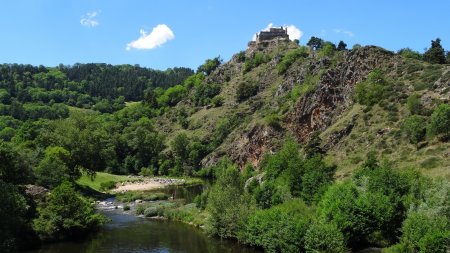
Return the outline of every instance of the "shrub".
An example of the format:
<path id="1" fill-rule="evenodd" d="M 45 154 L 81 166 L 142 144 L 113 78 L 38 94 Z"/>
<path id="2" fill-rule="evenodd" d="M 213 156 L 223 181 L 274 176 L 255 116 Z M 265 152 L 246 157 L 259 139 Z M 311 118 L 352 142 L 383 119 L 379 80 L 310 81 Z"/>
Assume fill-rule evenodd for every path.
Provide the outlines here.
<path id="1" fill-rule="evenodd" d="M 403 229 L 403 234 L 401 238 L 401 243 L 412 252 L 440 252 L 445 253 L 449 249 L 449 237 L 450 239 L 449 221 L 445 217 L 432 215 L 418 212 L 411 212 L 408 217 L 404 222 Z"/>
<path id="2" fill-rule="evenodd" d="M 260 65 L 269 61 L 270 61 L 270 57 L 269 56 L 259 52 L 256 52 L 251 58 L 247 58 L 244 65 L 244 73 L 248 72 L 252 69 L 259 66 Z"/>
<path id="3" fill-rule="evenodd" d="M 33 228 L 43 240 L 73 239 L 77 237 L 85 236 L 87 232 L 91 232 L 107 221 L 107 220 L 103 215 L 96 213 L 95 209 L 87 200 L 74 190 L 73 186 L 69 182 L 65 182 L 53 189 L 47 201 L 43 207 L 39 211 L 39 217 L 33 221 Z"/>
<path id="4" fill-rule="evenodd" d="M 422 117 L 415 115 L 413 115 L 409 117 L 403 122 L 403 124 L 402 128 L 409 140 L 411 144 L 416 144 L 423 140 L 425 136 L 426 129 L 425 128 L 425 122 Z"/>
<path id="5" fill-rule="evenodd" d="M 210 234 L 225 238 L 236 237 L 239 230 L 241 230 L 250 211 L 249 200 L 249 196 L 243 194 L 243 185 L 244 183 L 238 168 L 234 166 L 230 166 L 218 173 L 217 183 L 211 188 L 208 200 L 207 209 L 210 215 L 208 220 L 207 229 Z"/>
<path id="6" fill-rule="evenodd" d="M 277 69 L 279 74 L 284 74 L 287 70 L 297 59 L 301 58 L 308 57 L 309 53 L 307 47 L 302 46 L 302 47 L 290 51 L 285 55 L 283 57 L 279 64 L 277 65 Z"/>
<path id="7" fill-rule="evenodd" d="M 420 98 L 421 98 L 419 94 L 415 93 L 414 93 L 407 98 L 407 107 L 411 113 L 411 114 L 415 114 L 419 115 L 422 113 L 423 109 Z"/>
<path id="8" fill-rule="evenodd" d="M 223 105 L 224 99 L 224 98 L 220 96 L 216 96 L 212 98 L 211 101 L 211 105 L 214 107 L 219 107 Z"/>
<path id="9" fill-rule="evenodd" d="M 238 102 L 244 101 L 244 100 L 257 94 L 258 90 L 258 86 L 247 82 L 240 82 L 236 90 L 236 97 Z"/>
<path id="10" fill-rule="evenodd" d="M 435 135 L 439 135 L 444 139 L 446 140 L 450 138 L 450 105 L 446 104 L 441 104 L 436 108 L 432 114 L 430 119 L 430 123 L 428 127 L 428 131 L 430 135 L 434 136 Z"/>
<path id="11" fill-rule="evenodd" d="M 109 181 L 105 182 L 102 182 L 100 185 L 100 189 L 103 191 L 109 190 L 115 188 L 116 186 L 116 182 L 114 181 Z"/>
<path id="12" fill-rule="evenodd" d="M 422 54 L 409 48 L 403 48 L 398 51 L 398 55 L 399 53 L 402 57 L 409 58 L 418 60 L 422 60 Z"/>
<path id="13" fill-rule="evenodd" d="M 145 205 L 141 204 L 139 205 L 137 205 L 135 209 L 136 216 L 137 215 L 143 215 L 145 210 L 146 210 L 146 209 Z"/>
<path id="14" fill-rule="evenodd" d="M 259 210 L 249 216 L 244 229 L 240 235 L 240 239 L 246 243 L 255 246 L 262 247 L 267 252 L 304 252 L 304 236 L 308 227 L 309 220 L 311 219 L 310 210 L 301 200 L 292 200 L 281 205 L 275 206 L 269 209 L 263 210 Z"/>
<path id="15" fill-rule="evenodd" d="M 320 50 L 319 55 L 319 56 L 324 57 L 332 57 L 335 51 L 336 51 L 336 47 L 333 43 L 329 42 L 325 42 L 323 48 Z"/>
<path id="16" fill-rule="evenodd" d="M 327 224 L 318 222 L 311 224 L 305 235 L 305 248 L 306 252 L 314 252 L 333 253 L 346 252 L 345 247 L 345 241 L 342 232 L 337 228 L 335 224 L 331 223 Z"/>
<path id="17" fill-rule="evenodd" d="M 153 168 L 149 168 L 143 167 L 139 173 L 139 175 L 144 176 L 145 176 L 149 177 L 154 175 L 154 170 Z"/>
<path id="18" fill-rule="evenodd" d="M 370 73 L 365 81 L 357 84 L 355 89 L 357 102 L 363 105 L 371 106 L 378 103 L 384 98 L 386 81 L 383 74 L 379 70 L 375 70 Z"/>
<path id="19" fill-rule="evenodd" d="M 146 217 L 153 217 L 158 215 L 157 207 L 153 206 L 147 208 L 143 211 L 143 215 Z"/>
<path id="20" fill-rule="evenodd" d="M 267 125 L 268 125 L 274 128 L 279 128 L 280 126 L 280 117 L 276 114 L 268 114 L 264 119 Z"/>
<path id="21" fill-rule="evenodd" d="M 245 62 L 246 58 L 245 53 L 245 51 L 240 51 L 237 55 L 237 62 Z"/>

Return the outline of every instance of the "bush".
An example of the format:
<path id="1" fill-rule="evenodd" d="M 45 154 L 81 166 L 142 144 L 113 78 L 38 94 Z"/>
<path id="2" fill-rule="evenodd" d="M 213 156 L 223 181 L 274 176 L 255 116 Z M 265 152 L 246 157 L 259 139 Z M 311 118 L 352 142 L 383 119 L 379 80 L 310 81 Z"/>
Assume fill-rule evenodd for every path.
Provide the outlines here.
<path id="1" fill-rule="evenodd" d="M 430 123 L 428 127 L 428 131 L 430 135 L 435 136 L 433 135 L 438 135 L 444 139 L 446 140 L 450 138 L 450 105 L 446 104 L 441 104 L 436 108 L 432 114 L 430 119 Z"/>
<path id="2" fill-rule="evenodd" d="M 280 117 L 276 114 L 268 114 L 264 119 L 267 125 L 268 125 L 274 128 L 279 128 L 280 126 Z"/>
<path id="3" fill-rule="evenodd" d="M 325 42 L 323 48 L 320 50 L 319 55 L 319 56 L 324 57 L 332 57 L 335 51 L 336 51 L 336 47 L 333 43 L 329 42 Z"/>
<path id="4" fill-rule="evenodd" d="M 237 233 L 243 228 L 248 215 L 251 211 L 249 203 L 250 203 L 249 196 L 243 194 L 243 190 L 244 183 L 238 168 L 234 166 L 229 166 L 223 171 L 219 172 L 216 184 L 211 189 L 208 200 L 207 209 L 210 215 L 208 220 L 207 229 L 210 234 L 225 238 L 233 238 L 237 237 Z"/>
<path id="5" fill-rule="evenodd" d="M 19 242 L 24 236 L 25 224 L 26 220 L 25 217 L 28 207 L 25 199 L 19 192 L 17 188 L 13 185 L 5 182 L 0 179 L 0 203 L 1 201 L 0 210 L 0 221 L 1 219 L 0 228 L 0 252 L 16 252 L 18 247 Z"/>
<path id="6" fill-rule="evenodd" d="M 145 176 L 149 177 L 154 175 L 154 173 L 155 173 L 153 168 L 147 168 L 143 167 L 139 173 L 139 175 L 144 176 Z"/>
<path id="7" fill-rule="evenodd" d="M 357 102 L 363 105 L 371 106 L 376 104 L 381 101 L 384 97 L 386 89 L 385 88 L 386 82 L 383 74 L 379 70 L 375 70 L 370 73 L 365 81 L 357 84 L 355 89 Z"/>
<path id="8" fill-rule="evenodd" d="M 247 58 L 245 61 L 244 68 L 244 73 L 248 72 L 252 69 L 257 67 L 262 64 L 267 62 L 270 61 L 270 57 L 269 56 L 259 52 L 256 52 L 251 58 Z"/>
<path id="9" fill-rule="evenodd" d="M 280 62 L 277 66 L 278 73 L 280 74 L 284 74 L 287 70 L 297 59 L 307 57 L 309 56 L 308 48 L 303 46 L 303 47 L 298 48 L 288 52 L 287 54 L 283 56 L 282 60 Z"/>
<path id="10" fill-rule="evenodd" d="M 240 82 L 238 86 L 236 92 L 236 98 L 238 102 L 244 101 L 244 100 L 257 94 L 258 90 L 258 86 L 247 82 Z"/>
<path id="11" fill-rule="evenodd" d="M 308 227 L 309 220 L 311 219 L 310 210 L 301 200 L 292 200 L 281 205 L 272 207 L 271 209 L 257 211 L 249 216 L 244 229 L 239 238 L 246 243 L 254 246 L 261 247 L 267 252 L 304 252 L 304 237 Z"/>
<path id="12" fill-rule="evenodd" d="M 145 205 L 141 204 L 139 205 L 137 205 L 135 209 L 135 214 L 138 215 L 143 215 L 145 210 L 146 210 L 146 209 Z"/>
<path id="13" fill-rule="evenodd" d="M 441 217 L 430 215 L 423 213 L 412 212 L 404 222 L 403 230 L 403 234 L 401 238 L 401 242 L 405 247 L 413 252 L 439 252 L 446 253 L 449 248 L 450 239 L 449 221 L 445 217 Z"/>
<path id="14" fill-rule="evenodd" d="M 345 247 L 345 241 L 342 232 L 332 223 L 327 224 L 318 222 L 311 224 L 305 235 L 305 248 L 306 252 L 314 252 L 333 253 L 346 252 Z"/>
<path id="15" fill-rule="evenodd" d="M 423 140 L 425 136 L 426 129 L 425 128 L 425 122 L 422 117 L 415 115 L 413 115 L 409 117 L 403 122 L 403 124 L 402 128 L 409 140 L 411 144 L 416 144 Z"/>
<path id="16" fill-rule="evenodd" d="M 211 101 L 211 105 L 214 107 L 219 107 L 223 105 L 224 99 L 224 98 L 220 96 L 216 96 L 212 98 Z"/>
<path id="17" fill-rule="evenodd" d="M 105 182 L 102 182 L 100 185 L 100 189 L 103 191 L 109 190 L 115 188 L 116 186 L 116 182 L 114 181 L 109 181 Z"/>
<path id="18" fill-rule="evenodd" d="M 423 56 L 420 53 L 409 48 L 403 48 L 398 51 L 398 55 L 399 53 L 402 57 L 409 58 L 418 60 L 422 60 Z"/>
<path id="19" fill-rule="evenodd" d="M 96 213 L 95 209 L 87 200 L 74 190 L 73 186 L 69 182 L 65 182 L 53 189 L 47 201 L 39 210 L 39 217 L 33 221 L 33 227 L 42 240 L 50 240 L 73 239 L 84 236 L 89 232 L 91 232 L 99 228 L 99 227 L 108 220 L 103 215 Z"/>
<path id="20" fill-rule="evenodd" d="M 146 217 L 154 217 L 158 215 L 157 207 L 153 206 L 147 208 L 143 211 L 143 215 Z"/>
<path id="21" fill-rule="evenodd" d="M 411 114 L 415 115 L 414 114 L 420 115 L 423 111 L 423 106 L 422 106 L 420 98 L 421 98 L 419 94 L 415 93 L 414 93 L 407 98 L 407 107 L 411 113 Z"/>

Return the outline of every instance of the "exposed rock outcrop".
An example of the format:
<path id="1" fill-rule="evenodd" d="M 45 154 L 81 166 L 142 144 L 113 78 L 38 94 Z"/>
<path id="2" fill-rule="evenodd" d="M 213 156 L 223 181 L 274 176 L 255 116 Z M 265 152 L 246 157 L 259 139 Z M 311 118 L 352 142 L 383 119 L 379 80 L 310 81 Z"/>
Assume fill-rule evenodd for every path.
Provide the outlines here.
<path id="1" fill-rule="evenodd" d="M 394 54 L 378 47 L 365 47 L 360 49 L 352 51 L 345 56 L 345 60 L 333 68 L 327 71 L 321 78 L 317 88 L 313 91 L 307 94 L 298 101 L 293 111 L 289 113 L 286 118 L 285 122 L 295 135 L 300 142 L 307 142 L 315 131 L 322 131 L 333 123 L 336 117 L 339 115 L 351 105 L 352 101 L 353 90 L 356 83 L 363 80 L 367 76 L 369 72 L 376 68 L 385 69 L 391 65 L 389 63 Z"/>

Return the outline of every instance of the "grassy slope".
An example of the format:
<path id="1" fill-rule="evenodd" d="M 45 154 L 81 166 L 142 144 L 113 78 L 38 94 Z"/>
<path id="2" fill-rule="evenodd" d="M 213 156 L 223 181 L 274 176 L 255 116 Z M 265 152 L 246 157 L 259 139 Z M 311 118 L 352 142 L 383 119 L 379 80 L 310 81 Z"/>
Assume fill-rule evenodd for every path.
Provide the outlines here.
<path id="1" fill-rule="evenodd" d="M 107 173 L 101 172 L 97 172 L 95 177 L 92 181 L 91 179 L 87 174 L 83 173 L 83 175 L 76 182 L 80 185 L 89 187 L 97 191 L 101 191 L 100 187 L 101 183 L 108 182 L 108 181 L 121 182 L 128 181 L 131 179 L 127 177 L 129 176 L 121 175 L 115 175 Z"/>
<path id="2" fill-rule="evenodd" d="M 351 133 L 345 137 L 327 153 L 327 161 L 338 166 L 337 178 L 343 178 L 349 176 L 355 169 L 359 167 L 369 151 L 373 150 L 378 153 L 379 158 L 391 161 L 398 169 L 416 168 L 431 176 L 442 176 L 450 178 L 450 162 L 449 155 L 450 143 L 446 143 L 430 140 L 427 146 L 419 150 L 413 145 L 408 142 L 401 132 L 401 125 L 403 121 L 409 114 L 404 99 L 394 102 L 397 111 L 393 112 L 379 106 L 375 106 L 370 110 L 365 112 L 363 105 L 355 104 L 332 125 L 320 135 L 325 142 L 332 133 L 344 128 L 351 121 L 352 117 L 356 115 L 355 125 Z M 244 120 L 228 137 L 218 149 L 225 150 L 232 148 L 232 140 L 256 124 L 265 124 L 264 117 L 269 114 L 276 113 L 282 118 L 292 107 L 293 102 L 281 97 L 274 97 L 273 95 L 279 85 L 285 81 L 269 63 L 265 63 L 244 74 L 233 75 L 229 81 L 222 83 L 222 90 L 220 94 L 224 99 L 223 106 L 216 108 L 194 108 L 184 104 L 179 105 L 171 110 L 183 107 L 189 112 L 189 127 L 184 129 L 167 114 L 157 119 L 157 127 L 167 133 L 166 145 L 178 132 L 185 132 L 189 137 L 203 140 L 208 139 L 211 135 L 217 122 L 222 118 L 238 113 L 246 115 Z M 433 97 L 439 100 L 444 92 L 440 91 L 438 95 L 432 84 L 440 78 L 445 80 L 450 79 L 450 67 L 445 65 L 432 65 L 421 61 L 403 58 L 400 60 L 396 60 L 393 64 L 397 70 L 396 74 L 392 72 L 389 78 L 393 85 L 401 87 L 402 92 L 406 97 L 414 92 Z M 259 83 L 261 76 L 268 73 L 272 75 L 272 82 L 259 91 L 257 95 L 241 103 L 237 103 L 235 98 L 236 88 L 240 82 Z M 272 57 L 279 53 L 283 54 L 287 51 L 281 47 L 270 53 Z M 251 108 L 255 101 L 262 105 L 253 112 Z M 343 59 L 338 53 L 334 58 L 335 64 Z M 291 136 L 290 131 L 283 131 L 284 136 Z M 301 62 L 291 66 L 297 68 Z M 378 132 L 389 129 L 382 134 Z M 231 64 L 231 68 L 237 66 Z"/>

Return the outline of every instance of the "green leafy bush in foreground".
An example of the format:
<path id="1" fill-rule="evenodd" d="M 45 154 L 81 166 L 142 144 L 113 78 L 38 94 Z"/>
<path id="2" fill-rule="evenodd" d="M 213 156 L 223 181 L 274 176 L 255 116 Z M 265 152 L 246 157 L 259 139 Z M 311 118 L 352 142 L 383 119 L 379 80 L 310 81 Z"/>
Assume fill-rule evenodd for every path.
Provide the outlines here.
<path id="1" fill-rule="evenodd" d="M 101 225 L 107 221 L 107 218 L 102 215 L 95 212 L 95 208 L 83 197 L 75 191 L 71 183 L 65 182 L 53 189 L 45 204 L 39 209 L 38 208 L 39 217 L 33 221 L 33 227 L 41 239 L 46 240 L 52 240 L 71 239 L 84 236 L 88 233 L 97 229 Z"/>

